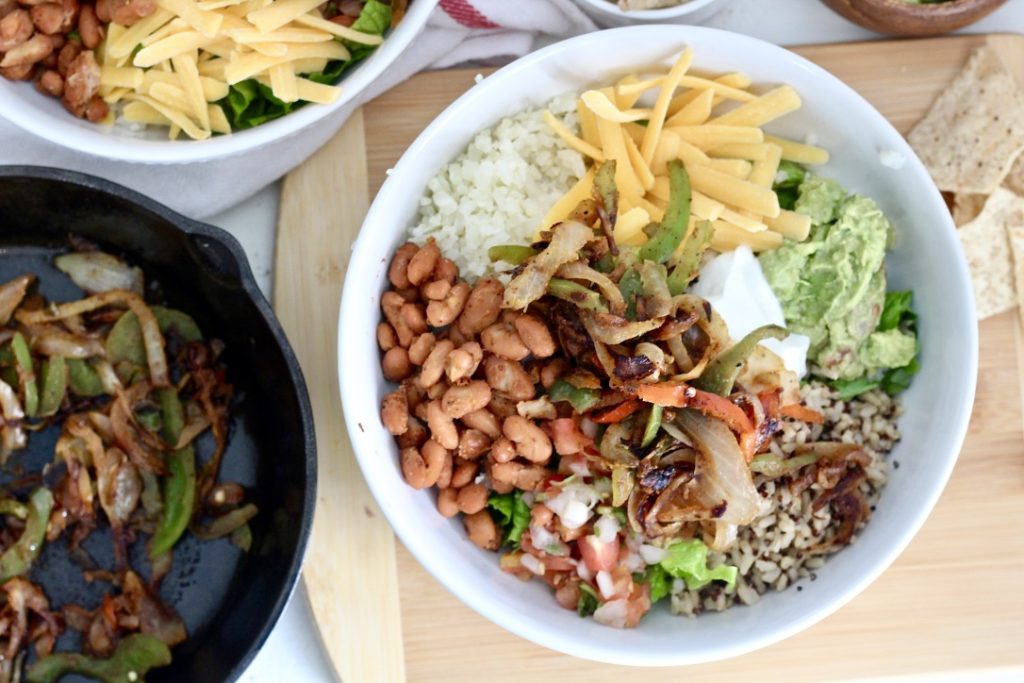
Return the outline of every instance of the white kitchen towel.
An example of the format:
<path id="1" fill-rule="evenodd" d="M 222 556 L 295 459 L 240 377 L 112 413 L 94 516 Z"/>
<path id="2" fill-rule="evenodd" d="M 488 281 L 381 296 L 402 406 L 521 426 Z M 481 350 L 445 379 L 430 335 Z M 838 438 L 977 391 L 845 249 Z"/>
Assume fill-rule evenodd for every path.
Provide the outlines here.
<path id="1" fill-rule="evenodd" d="M 293 137 L 246 154 L 200 164 L 174 165 L 147 165 L 111 161 L 70 150 L 30 134 L 0 118 L 0 164 L 21 164 L 53 166 L 97 175 L 135 189 L 195 219 L 208 217 L 240 202 L 295 167 L 333 136 L 354 108 L 426 68 L 442 68 L 474 60 L 521 56 L 531 50 L 536 35 L 569 36 L 595 29 L 593 23 L 569 0 L 441 0 L 423 33 L 412 42 L 407 50 L 358 101 Z"/>

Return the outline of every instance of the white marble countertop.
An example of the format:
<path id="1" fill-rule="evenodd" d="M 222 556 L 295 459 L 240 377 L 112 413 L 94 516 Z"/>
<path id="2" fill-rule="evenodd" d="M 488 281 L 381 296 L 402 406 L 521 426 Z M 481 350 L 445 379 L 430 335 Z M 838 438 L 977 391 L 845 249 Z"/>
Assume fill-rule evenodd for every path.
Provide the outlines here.
<path id="1" fill-rule="evenodd" d="M 704 25 L 740 32 L 782 45 L 795 45 L 854 41 L 880 37 L 852 24 L 834 14 L 816 0 L 733 0 L 729 5 Z M 282 681 L 332 681 L 333 674 L 321 647 L 304 588 L 300 585 L 266 644 L 240 680 L 245 683 L 278 683 Z M 260 191 L 252 198 L 214 218 L 211 222 L 230 231 L 239 238 L 246 250 L 260 286 L 269 295 L 270 289 L 280 183 L 275 183 Z M 1004 7 L 968 29 L 971 33 L 1009 32 L 1024 33 L 1024 0 L 1010 0 Z M 964 681 L 987 683 L 1007 683 L 1024 680 L 1024 669 L 980 671 L 937 676 L 929 673 L 926 680 L 941 683 Z M 895 677 L 884 681 L 906 681 L 923 677 Z M 882 679 L 873 679 L 873 683 L 881 683 Z"/>

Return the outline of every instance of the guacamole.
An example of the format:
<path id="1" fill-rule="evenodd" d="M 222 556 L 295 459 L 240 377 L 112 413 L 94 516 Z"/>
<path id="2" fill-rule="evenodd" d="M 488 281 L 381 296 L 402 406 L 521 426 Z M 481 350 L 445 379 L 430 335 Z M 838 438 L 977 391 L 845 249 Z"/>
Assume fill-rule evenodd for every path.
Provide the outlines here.
<path id="1" fill-rule="evenodd" d="M 891 241 L 892 227 L 875 202 L 869 198 L 847 193 L 841 185 L 830 179 L 806 176 L 799 185 L 793 210 L 812 217 L 812 232 L 805 242 L 790 242 L 759 257 L 766 279 L 780 301 L 789 329 L 810 338 L 808 357 L 814 373 L 836 381 L 878 376 L 882 371 L 909 365 L 917 353 L 916 336 L 905 326 L 888 327 L 879 325 L 886 302 L 886 280 L 883 262 L 887 246 Z"/>

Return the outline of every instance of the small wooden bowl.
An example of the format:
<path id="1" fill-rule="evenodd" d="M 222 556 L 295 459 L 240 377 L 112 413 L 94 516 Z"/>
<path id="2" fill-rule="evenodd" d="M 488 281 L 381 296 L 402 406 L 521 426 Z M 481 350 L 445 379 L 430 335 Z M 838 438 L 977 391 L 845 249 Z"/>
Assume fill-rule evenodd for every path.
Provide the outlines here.
<path id="1" fill-rule="evenodd" d="M 1001 6 L 1007 0 L 955 0 L 934 4 L 918 4 L 894 0 L 822 0 L 826 5 L 845 18 L 869 30 L 899 36 L 924 36 L 937 35 L 955 30 L 979 20 Z"/>

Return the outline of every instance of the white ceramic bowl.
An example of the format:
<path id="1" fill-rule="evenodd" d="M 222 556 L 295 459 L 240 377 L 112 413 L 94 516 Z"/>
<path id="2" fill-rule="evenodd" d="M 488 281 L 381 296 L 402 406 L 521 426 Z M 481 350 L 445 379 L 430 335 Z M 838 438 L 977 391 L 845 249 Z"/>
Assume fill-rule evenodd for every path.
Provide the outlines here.
<path id="1" fill-rule="evenodd" d="M 685 24 L 693 24 L 705 21 L 725 7 L 729 0 L 693 0 L 677 6 L 648 10 L 623 11 L 616 3 L 605 0 L 573 0 L 583 11 L 601 27 L 619 27 L 634 24 L 660 24 L 664 23 Z"/>
<path id="2" fill-rule="evenodd" d="M 254 128 L 200 141 L 182 139 L 169 141 L 163 129 L 152 128 L 141 133 L 135 133 L 123 128 L 100 126 L 72 116 L 57 99 L 42 94 L 30 83 L 9 81 L 0 77 L 0 115 L 29 132 L 56 144 L 100 157 L 122 161 L 155 164 L 173 164 L 209 161 L 250 151 L 294 135 L 324 119 L 347 105 L 384 73 L 421 31 L 438 0 L 414 0 L 402 22 L 366 60 L 345 76 L 341 82 L 342 94 L 335 102 L 325 105 L 308 105 L 279 119 Z"/>
<path id="3" fill-rule="evenodd" d="M 966 268 L 950 216 L 927 172 L 898 132 L 860 96 L 829 73 L 793 53 L 749 37 L 698 27 L 644 26 L 593 33 L 552 46 L 513 63 L 480 83 L 443 112 L 412 144 L 383 185 L 363 225 L 347 274 L 339 327 L 339 366 L 342 398 L 349 432 L 366 480 L 399 537 L 430 573 L 465 603 L 495 623 L 538 644 L 579 657 L 626 665 L 682 665 L 730 657 L 776 642 L 826 617 L 860 592 L 887 568 L 918 530 L 941 493 L 960 450 L 972 406 L 977 366 L 977 337 L 973 300 Z M 476 132 L 509 115 L 565 92 L 603 84 L 650 64 L 666 64 L 685 45 L 693 46 L 697 68 L 718 72 L 742 70 L 760 84 L 789 83 L 804 97 L 804 107 L 771 130 L 801 140 L 810 132 L 832 153 L 832 161 L 820 171 L 877 200 L 896 227 L 899 239 L 887 262 L 892 289 L 913 288 L 920 327 L 922 370 L 903 397 L 905 408 L 900 424 L 904 437 L 890 457 L 901 465 L 892 471 L 876 511 L 855 544 L 832 556 L 813 582 L 803 582 L 803 590 L 768 594 L 756 605 L 690 619 L 674 617 L 660 604 L 634 630 L 618 631 L 582 619 L 556 605 L 547 586 L 537 581 L 523 583 L 499 570 L 496 555 L 477 549 L 465 536 L 461 523 L 440 517 L 431 494 L 409 488 L 402 479 L 394 443 L 379 421 L 379 403 L 389 387 L 380 374 L 374 331 L 391 254 L 404 239 L 426 183 L 446 161 L 460 153 Z M 906 158 L 899 171 L 880 164 L 879 152 L 889 149 Z"/>

